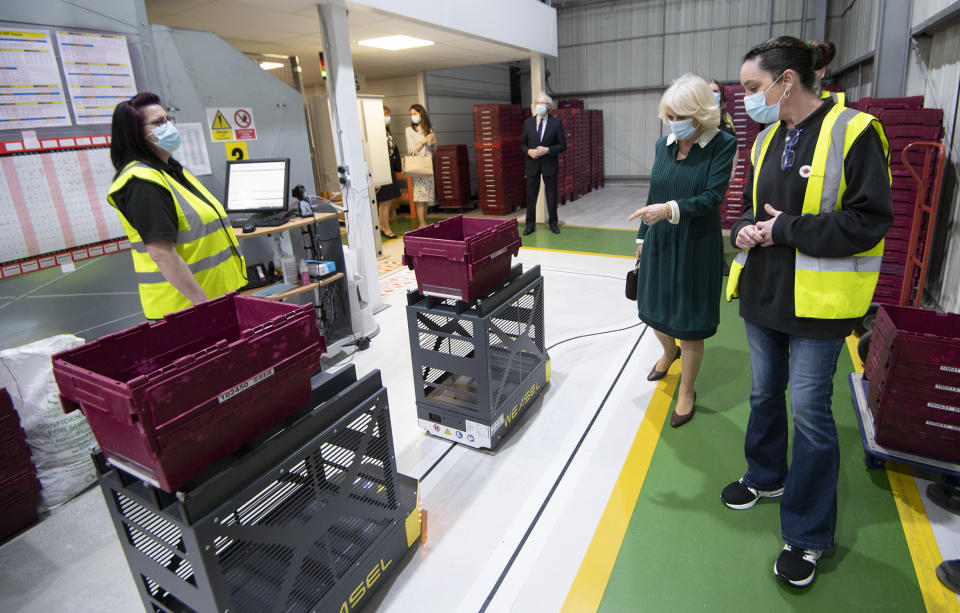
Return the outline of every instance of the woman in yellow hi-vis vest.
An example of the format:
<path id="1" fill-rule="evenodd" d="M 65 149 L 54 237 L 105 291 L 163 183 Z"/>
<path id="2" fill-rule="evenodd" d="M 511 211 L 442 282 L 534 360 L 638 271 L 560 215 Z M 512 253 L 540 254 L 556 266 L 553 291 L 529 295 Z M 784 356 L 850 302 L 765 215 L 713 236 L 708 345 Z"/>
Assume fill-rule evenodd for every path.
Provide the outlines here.
<path id="1" fill-rule="evenodd" d="M 893 222 L 887 140 L 876 118 L 820 98 L 814 91 L 815 71 L 828 64 L 836 52 L 833 43 L 807 43 L 785 35 L 759 44 L 746 54 L 740 73 L 746 110 L 755 121 L 770 125 L 759 134 L 750 153 L 751 168 L 745 188 L 743 214 L 731 231 L 731 241 L 741 249 L 731 267 L 727 290 L 728 300 L 738 295 L 750 350 L 752 375 L 751 412 L 745 435 L 746 473 L 723 489 L 721 498 L 729 508 L 750 509 L 759 499 L 780 497 L 781 534 L 785 544 L 774 566 L 776 577 L 799 588 L 812 583 L 820 555 L 833 548 L 837 512 L 838 438 L 831 408 L 833 380 L 840 351 L 856 320 L 867 312 L 879 274 L 884 235 Z M 788 424 L 785 394 L 789 381 L 794 432 L 792 456 L 788 469 Z"/>
<path id="2" fill-rule="evenodd" d="M 245 284 L 245 264 L 238 250 L 238 242 L 219 201 L 170 155 L 180 146 L 180 135 L 155 94 L 144 92 L 116 106 L 112 121 L 111 159 L 117 172 L 107 197 L 109 203 L 116 208 L 131 244 L 131 251 L 143 312 L 148 319 L 158 319 L 168 314 L 237 289 Z"/>

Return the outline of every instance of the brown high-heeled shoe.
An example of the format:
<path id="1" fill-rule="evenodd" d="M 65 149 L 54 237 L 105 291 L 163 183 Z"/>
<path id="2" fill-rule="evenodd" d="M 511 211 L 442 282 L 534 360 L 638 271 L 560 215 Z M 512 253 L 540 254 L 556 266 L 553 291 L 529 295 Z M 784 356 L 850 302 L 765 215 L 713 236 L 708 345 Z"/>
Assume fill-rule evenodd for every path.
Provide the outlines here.
<path id="1" fill-rule="evenodd" d="M 673 362 L 680 358 L 681 353 L 681 349 L 678 345 L 675 356 L 668 365 L 666 370 L 659 371 L 655 368 L 657 367 L 656 362 L 647 377 L 647 381 L 656 381 L 661 379 L 665 377 L 670 366 Z"/>
<path id="2" fill-rule="evenodd" d="M 671 427 L 677 428 L 689 422 L 694 416 L 696 404 L 696 392 L 694 392 L 694 400 L 689 413 L 680 416 L 676 411 L 676 407 L 672 412 L 670 422 Z"/>

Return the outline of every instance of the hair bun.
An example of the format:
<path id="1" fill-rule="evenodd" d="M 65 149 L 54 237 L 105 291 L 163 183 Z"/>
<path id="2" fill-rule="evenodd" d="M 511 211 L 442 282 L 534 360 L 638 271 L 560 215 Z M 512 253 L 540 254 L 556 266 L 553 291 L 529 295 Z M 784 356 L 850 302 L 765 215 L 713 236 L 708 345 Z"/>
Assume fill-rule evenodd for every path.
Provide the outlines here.
<path id="1" fill-rule="evenodd" d="M 830 64 L 836 55 L 836 46 L 833 42 L 827 41 L 813 41 L 808 44 L 811 54 L 811 60 L 814 70 L 819 70 Z"/>

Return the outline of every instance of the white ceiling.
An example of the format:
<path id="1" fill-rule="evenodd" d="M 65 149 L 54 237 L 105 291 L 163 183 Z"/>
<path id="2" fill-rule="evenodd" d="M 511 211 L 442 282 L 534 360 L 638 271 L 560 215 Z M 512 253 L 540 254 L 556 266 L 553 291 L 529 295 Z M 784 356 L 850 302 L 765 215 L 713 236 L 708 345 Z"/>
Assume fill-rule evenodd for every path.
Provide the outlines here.
<path id="1" fill-rule="evenodd" d="M 312 0 L 145 0 L 149 23 L 173 27 L 212 31 L 242 52 L 299 56 L 304 84 L 308 86 L 320 83 L 318 52 L 322 50 L 322 37 L 316 2 Z M 530 51 L 476 37 L 462 32 L 454 32 L 347 2 L 349 33 L 355 69 L 369 79 L 413 74 L 426 70 L 529 59 Z M 395 51 L 383 50 L 357 45 L 355 41 L 395 34 L 403 34 L 436 42 L 431 46 Z"/>

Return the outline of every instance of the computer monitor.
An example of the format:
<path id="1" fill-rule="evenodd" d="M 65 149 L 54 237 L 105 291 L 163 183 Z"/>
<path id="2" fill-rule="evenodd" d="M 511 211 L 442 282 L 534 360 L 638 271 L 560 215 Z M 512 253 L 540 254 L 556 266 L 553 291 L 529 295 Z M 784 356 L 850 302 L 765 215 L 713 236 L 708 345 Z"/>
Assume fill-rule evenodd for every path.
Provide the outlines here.
<path id="1" fill-rule="evenodd" d="M 227 213 L 256 213 L 267 214 L 283 212 L 287 210 L 290 167 L 290 159 L 277 159 L 227 161 L 224 206 Z"/>

